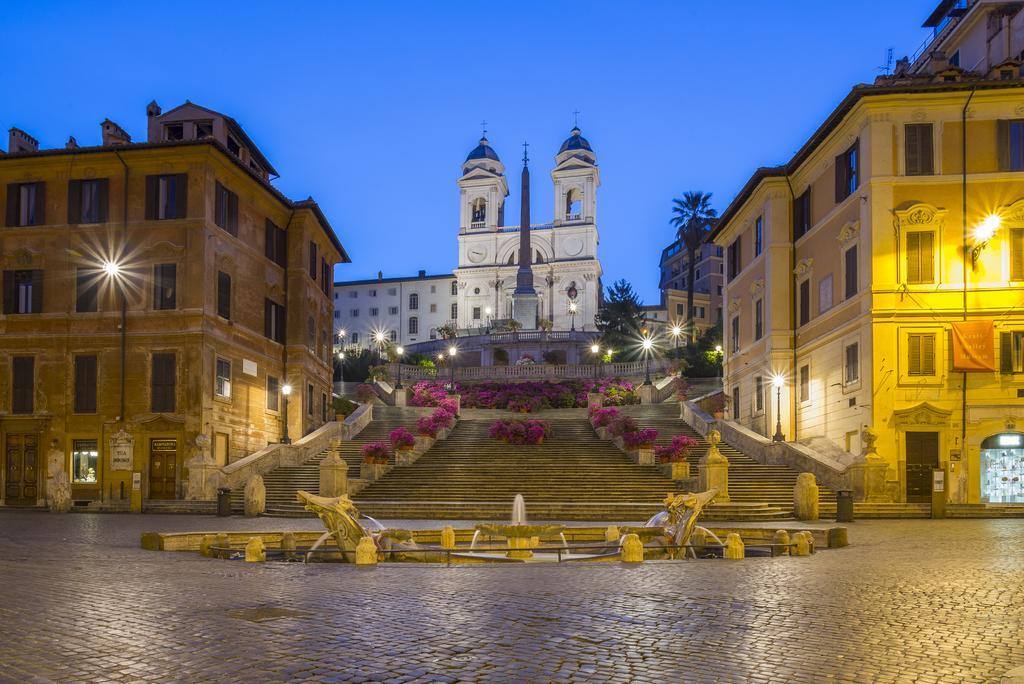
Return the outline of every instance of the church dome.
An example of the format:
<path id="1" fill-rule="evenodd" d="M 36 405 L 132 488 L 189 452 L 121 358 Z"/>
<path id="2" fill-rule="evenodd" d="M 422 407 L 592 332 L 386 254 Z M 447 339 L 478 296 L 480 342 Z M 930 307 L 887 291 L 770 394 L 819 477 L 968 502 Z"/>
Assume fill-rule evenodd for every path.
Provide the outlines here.
<path id="1" fill-rule="evenodd" d="M 500 161 L 499 157 L 490 145 L 486 137 L 482 137 L 479 141 L 478 146 L 471 151 L 465 161 L 470 161 L 482 159 L 488 159 L 496 161 Z"/>
<path id="2" fill-rule="evenodd" d="M 581 136 L 581 132 L 578 127 L 574 127 L 569 138 L 564 141 L 558 153 L 576 150 L 584 150 L 589 152 L 593 152 L 589 142 L 585 138 Z"/>

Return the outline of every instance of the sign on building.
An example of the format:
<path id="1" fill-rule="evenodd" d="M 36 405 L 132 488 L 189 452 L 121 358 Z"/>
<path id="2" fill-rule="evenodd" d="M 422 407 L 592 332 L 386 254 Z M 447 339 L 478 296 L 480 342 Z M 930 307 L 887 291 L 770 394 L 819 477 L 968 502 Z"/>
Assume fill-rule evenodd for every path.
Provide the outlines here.
<path id="1" fill-rule="evenodd" d="M 111 470 L 115 471 L 124 470 L 132 470 L 133 458 L 133 450 L 134 438 L 122 428 L 118 432 L 113 434 L 110 439 L 110 456 Z"/>

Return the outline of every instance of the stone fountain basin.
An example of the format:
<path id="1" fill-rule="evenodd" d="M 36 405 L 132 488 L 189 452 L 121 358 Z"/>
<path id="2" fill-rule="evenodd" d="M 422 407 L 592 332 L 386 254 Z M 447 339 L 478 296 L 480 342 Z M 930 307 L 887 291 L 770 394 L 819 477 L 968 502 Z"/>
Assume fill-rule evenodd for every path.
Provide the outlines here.
<path id="1" fill-rule="evenodd" d="M 560 534 L 566 529 L 564 525 L 540 525 L 518 524 L 479 524 L 475 526 L 475 530 L 487 535 L 496 537 L 513 538 L 517 539 L 548 536 Z"/>
<path id="2" fill-rule="evenodd" d="M 632 534 L 636 534 L 642 543 L 646 543 L 660 537 L 668 536 L 666 529 L 662 527 L 645 527 L 619 526 L 620 535 Z"/>

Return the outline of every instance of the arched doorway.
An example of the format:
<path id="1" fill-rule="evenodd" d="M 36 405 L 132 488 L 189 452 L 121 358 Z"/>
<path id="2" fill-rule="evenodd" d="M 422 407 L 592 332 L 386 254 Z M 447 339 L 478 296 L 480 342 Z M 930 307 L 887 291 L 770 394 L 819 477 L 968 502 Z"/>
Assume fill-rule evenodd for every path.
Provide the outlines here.
<path id="1" fill-rule="evenodd" d="M 995 503 L 1024 503 L 1024 433 L 1014 432 L 1005 432 L 993 435 L 983 440 L 980 450 L 980 494 L 982 502 Z"/>

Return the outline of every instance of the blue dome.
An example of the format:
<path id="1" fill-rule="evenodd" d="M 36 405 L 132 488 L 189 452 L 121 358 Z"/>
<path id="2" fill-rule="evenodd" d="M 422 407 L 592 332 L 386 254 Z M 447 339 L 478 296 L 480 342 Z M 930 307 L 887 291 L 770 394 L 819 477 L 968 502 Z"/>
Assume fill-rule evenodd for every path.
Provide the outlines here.
<path id="1" fill-rule="evenodd" d="M 471 151 L 465 161 L 470 161 L 480 159 L 490 159 L 496 161 L 501 161 L 492 147 L 490 147 L 489 142 L 485 137 L 480 139 L 478 146 Z"/>
<path id="2" fill-rule="evenodd" d="M 571 136 L 563 143 L 558 153 L 560 153 L 572 150 L 583 150 L 593 152 L 589 142 L 581 136 L 579 127 L 574 127 L 571 132 Z"/>

